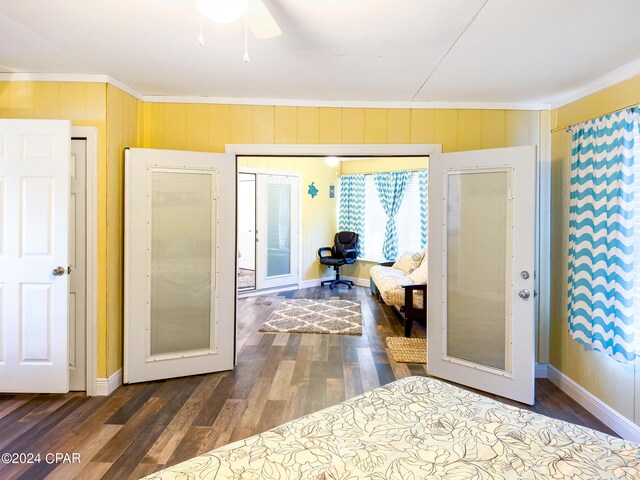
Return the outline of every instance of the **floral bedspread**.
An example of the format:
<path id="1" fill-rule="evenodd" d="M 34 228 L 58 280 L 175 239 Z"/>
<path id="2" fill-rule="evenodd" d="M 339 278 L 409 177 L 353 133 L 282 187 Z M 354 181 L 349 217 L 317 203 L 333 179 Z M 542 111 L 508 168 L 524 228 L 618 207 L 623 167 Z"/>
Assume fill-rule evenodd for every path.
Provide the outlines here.
<path id="1" fill-rule="evenodd" d="M 145 477 L 149 479 L 198 479 L 345 480 L 479 479 L 640 479 L 640 446 L 590 429 L 503 404 L 434 379 L 412 377 L 402 379 L 334 406 L 287 423 L 266 432 L 226 446 Z"/>

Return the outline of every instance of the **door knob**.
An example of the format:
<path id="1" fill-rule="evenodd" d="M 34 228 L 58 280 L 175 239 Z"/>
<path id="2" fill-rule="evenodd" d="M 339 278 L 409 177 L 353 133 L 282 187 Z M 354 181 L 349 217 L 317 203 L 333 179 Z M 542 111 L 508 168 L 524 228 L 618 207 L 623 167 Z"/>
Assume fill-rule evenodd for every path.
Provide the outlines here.
<path id="1" fill-rule="evenodd" d="M 52 270 L 52 275 L 57 276 L 63 276 L 66 270 L 64 267 L 60 266 L 58 266 Z"/>
<path id="2" fill-rule="evenodd" d="M 519 297 L 523 299 L 528 299 L 530 296 L 530 291 L 526 289 L 522 289 L 519 293 Z"/>

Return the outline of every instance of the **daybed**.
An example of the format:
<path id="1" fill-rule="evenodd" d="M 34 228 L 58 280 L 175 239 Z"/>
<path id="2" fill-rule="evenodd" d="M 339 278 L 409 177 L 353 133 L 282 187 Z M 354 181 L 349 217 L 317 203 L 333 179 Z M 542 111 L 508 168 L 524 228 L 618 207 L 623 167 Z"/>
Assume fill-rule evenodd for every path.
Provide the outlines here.
<path id="1" fill-rule="evenodd" d="M 299 480 L 316 479 L 380 480 L 387 479 L 536 479 L 640 479 L 640 445 L 613 437 L 597 431 L 510 406 L 434 379 L 419 377 L 409 377 L 373 390 L 334 406 L 303 417 L 258 435 L 231 444 L 145 477 L 149 479 L 196 479 L 200 480 L 261 479 Z"/>
<path id="2" fill-rule="evenodd" d="M 372 267 L 370 271 L 370 291 L 386 304 L 395 308 L 403 320 L 404 324 L 405 336 L 410 338 L 413 321 L 416 320 L 422 323 L 426 322 L 427 265 L 426 250 L 421 252 L 408 252 L 401 255 L 396 262 L 388 262 Z"/>

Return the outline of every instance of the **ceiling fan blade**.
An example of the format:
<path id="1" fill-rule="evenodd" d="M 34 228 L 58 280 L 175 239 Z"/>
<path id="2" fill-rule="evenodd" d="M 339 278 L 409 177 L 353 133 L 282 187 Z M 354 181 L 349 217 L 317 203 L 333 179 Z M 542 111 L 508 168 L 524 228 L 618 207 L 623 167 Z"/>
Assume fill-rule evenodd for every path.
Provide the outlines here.
<path id="1" fill-rule="evenodd" d="M 254 35 L 260 39 L 273 38 L 282 34 L 282 32 L 275 20 L 264 4 L 262 0 L 250 0 L 248 14 L 248 25 Z"/>

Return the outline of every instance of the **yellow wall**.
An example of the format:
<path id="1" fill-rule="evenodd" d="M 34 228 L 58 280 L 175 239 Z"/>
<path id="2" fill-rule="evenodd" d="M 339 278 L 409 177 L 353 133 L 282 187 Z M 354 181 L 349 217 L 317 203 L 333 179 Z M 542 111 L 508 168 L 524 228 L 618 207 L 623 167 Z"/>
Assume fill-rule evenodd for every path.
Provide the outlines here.
<path id="1" fill-rule="evenodd" d="M 569 335 L 566 309 L 569 193 L 570 158 L 571 135 L 565 131 L 567 126 L 609 113 L 622 108 L 640 103 L 640 75 L 562 107 L 552 112 L 552 143 L 551 254 L 551 301 L 550 324 L 550 363 L 583 387 L 636 424 L 640 424 L 640 412 L 633 412 L 640 403 L 635 394 L 634 382 L 640 382 L 640 366 L 627 365 L 616 362 L 606 355 L 591 350 L 577 343 Z"/>
<path id="2" fill-rule="evenodd" d="M 389 171 L 416 170 L 428 168 L 428 157 L 390 157 L 392 158 L 379 157 L 379 158 L 356 160 L 349 160 L 341 162 L 340 166 L 341 174 L 345 175 L 362 173 L 366 174 L 371 173 Z"/>
<path id="3" fill-rule="evenodd" d="M 445 152 L 529 144 L 537 144 L 539 137 L 539 112 L 491 110 L 362 109 L 184 104 L 143 103 L 114 87 L 101 83 L 41 82 L 0 82 L 0 118 L 70 119 L 73 125 L 98 127 L 98 263 L 98 377 L 109 376 L 122 366 L 122 286 L 123 150 L 124 146 L 223 152 L 227 143 L 441 143 Z M 322 243 L 331 242 L 330 231 L 336 231 L 333 200 L 328 207 L 331 211 L 324 225 L 303 221 L 319 239 L 324 234 Z M 320 265 L 307 263 L 304 272 L 305 279 L 323 275 Z M 368 266 L 363 262 L 350 275 L 368 278 Z M 318 172 L 326 182 L 333 174 Z M 305 247 L 310 258 L 316 245 Z"/>
<path id="4" fill-rule="evenodd" d="M 302 242 L 300 246 L 302 264 L 300 269 L 303 280 L 311 280 L 320 278 L 325 275 L 326 268 L 317 262 L 317 252 L 318 248 L 332 245 L 337 226 L 336 203 L 336 198 L 329 198 L 329 185 L 333 184 L 337 190 L 339 175 L 339 166 L 329 167 L 324 158 L 316 157 L 240 157 L 238 166 L 245 167 L 295 172 L 301 172 L 301 222 Z M 308 187 L 312 181 L 318 190 L 318 194 L 314 199 L 307 193 Z"/>

